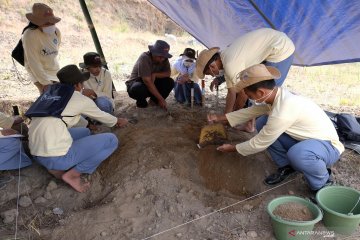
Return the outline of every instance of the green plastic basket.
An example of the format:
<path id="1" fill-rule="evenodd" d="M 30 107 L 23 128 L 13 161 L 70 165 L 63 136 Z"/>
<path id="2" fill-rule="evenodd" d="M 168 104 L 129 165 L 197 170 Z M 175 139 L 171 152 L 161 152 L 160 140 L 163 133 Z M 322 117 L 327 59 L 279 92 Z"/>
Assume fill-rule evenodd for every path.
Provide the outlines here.
<path id="1" fill-rule="evenodd" d="M 359 225 L 360 221 L 360 204 L 359 200 L 360 196 L 360 192 L 352 188 L 340 186 L 328 186 L 318 191 L 316 195 L 316 199 L 319 206 L 323 209 L 324 215 L 323 222 L 327 229 L 331 230 L 337 233 L 345 235 L 350 235 L 355 232 Z M 348 213 L 352 210 L 352 214 Z"/>
<path id="2" fill-rule="evenodd" d="M 278 240 L 305 240 L 310 238 L 315 224 L 321 220 L 323 215 L 320 209 L 314 204 L 308 200 L 299 197 L 293 196 L 283 196 L 274 199 L 270 201 L 267 207 L 267 211 L 270 216 L 272 220 L 272 225 L 275 236 Z M 302 204 L 308 208 L 312 212 L 314 219 L 310 221 L 293 221 L 285 220 L 279 217 L 274 215 L 273 212 L 276 207 L 285 203 L 298 203 Z"/>

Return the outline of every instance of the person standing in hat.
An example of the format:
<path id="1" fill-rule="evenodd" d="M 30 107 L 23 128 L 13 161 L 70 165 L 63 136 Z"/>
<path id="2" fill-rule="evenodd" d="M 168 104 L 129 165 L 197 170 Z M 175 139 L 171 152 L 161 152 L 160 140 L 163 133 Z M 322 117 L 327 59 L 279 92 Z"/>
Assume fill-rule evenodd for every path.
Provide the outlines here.
<path id="1" fill-rule="evenodd" d="M 324 186 L 333 183 L 330 177 L 331 171 L 327 169 L 337 161 L 344 150 L 344 147 L 340 141 L 337 133 L 331 121 L 324 111 L 316 104 L 311 100 L 298 95 L 295 95 L 285 89 L 276 86 L 276 80 L 281 78 L 281 74 L 279 70 L 274 67 L 257 64 L 240 72 L 238 82 L 234 87 L 238 90 L 243 90 L 250 100 L 251 98 L 256 105 L 223 115 L 209 114 L 208 121 L 213 122 L 227 122 L 233 127 L 246 122 L 251 119 L 262 116 L 256 120 L 256 126 L 258 134 L 249 140 L 236 145 L 228 144 L 224 144 L 216 149 L 223 152 L 237 152 L 244 156 L 252 154 L 268 149 L 272 159 L 278 167 L 278 171 L 265 179 L 264 183 L 268 185 L 273 185 L 279 183 L 296 171 L 303 173 L 311 189 L 316 191 Z"/>
<path id="2" fill-rule="evenodd" d="M 200 106 L 201 102 L 201 92 L 200 88 L 198 84 L 198 79 L 194 73 L 195 69 L 195 60 L 196 62 L 195 54 L 195 50 L 191 48 L 185 48 L 184 52 L 180 56 L 172 65 L 172 76 L 176 76 L 176 79 L 174 88 L 175 98 L 177 102 L 191 104 L 191 88 L 194 88 L 194 103 Z"/>
<path id="3" fill-rule="evenodd" d="M 225 80 L 228 90 L 226 98 L 225 114 L 244 107 L 247 100 L 246 94 L 242 91 L 237 93 L 234 88 L 237 81 L 239 72 L 253 65 L 263 63 L 268 66 L 273 66 L 279 69 L 282 77 L 276 80 L 276 85 L 281 86 L 285 79 L 292 63 L 295 47 L 291 39 L 284 33 L 268 28 L 261 28 L 250 32 L 236 39 L 232 44 L 222 51 L 217 47 L 204 50 L 200 53 L 197 60 L 196 73 L 200 79 L 204 79 L 204 75 L 209 75 L 216 77 L 210 85 L 211 91 Z M 250 132 L 254 131 L 254 125 L 252 120 L 241 129 Z"/>
<path id="4" fill-rule="evenodd" d="M 95 52 L 87 52 L 83 57 L 84 62 L 79 64 L 82 69 L 89 72 L 90 76 L 89 80 L 84 82 L 84 88 L 82 94 L 94 100 L 99 109 L 108 113 L 113 114 L 115 105 L 112 96 L 112 83 L 113 85 L 112 78 L 110 72 L 106 69 L 102 67 L 102 62 L 99 54 Z"/>
<path id="5" fill-rule="evenodd" d="M 149 97 L 152 102 L 158 105 L 162 108 L 167 109 L 167 105 L 165 99 L 167 98 L 174 86 L 174 80 L 170 78 L 171 72 L 170 64 L 168 59 L 173 56 L 169 53 L 170 47 L 168 43 L 162 40 L 157 40 L 154 45 L 148 45 L 149 51 L 142 53 L 135 64 L 132 71 L 130 78 L 126 83 L 127 87 L 127 91 L 130 97 L 136 100 L 137 107 L 144 108 L 148 106 L 148 102 L 145 100 Z"/>
<path id="6" fill-rule="evenodd" d="M 67 65 L 58 71 L 57 76 L 62 84 L 73 86 L 75 90 L 70 98 L 61 114 L 62 118 L 50 116 L 42 117 L 32 117 L 29 129 L 29 144 L 31 153 L 36 161 L 47 168 L 50 173 L 66 182 L 78 192 L 83 192 L 87 190 L 90 184 L 82 182 L 80 176 L 83 173 L 91 174 L 95 171 L 99 164 L 112 154 L 118 147 L 118 138 L 112 133 L 103 133 L 94 135 L 90 135 L 89 129 L 81 127 L 73 127 L 80 121 L 82 114 L 102 123 L 109 127 L 117 126 L 122 127 L 128 123 L 127 119 L 119 118 L 100 110 L 91 99 L 81 94 L 83 88 L 83 84 L 90 76 L 89 72 L 82 73 L 75 65 Z M 50 95 L 43 99 L 51 99 Z"/>
<path id="7" fill-rule="evenodd" d="M 56 74 L 59 69 L 59 64 L 57 59 L 59 48 L 61 41 L 61 34 L 59 30 L 55 25 L 57 23 L 62 19 L 53 15 L 53 11 L 50 7 L 42 3 L 35 3 L 32 8 L 32 12 L 26 14 L 26 18 L 30 21 L 28 25 L 23 31 L 22 40 L 24 51 L 24 56 L 25 68 L 29 75 L 30 80 L 35 84 L 41 94 L 46 86 L 58 81 Z"/>

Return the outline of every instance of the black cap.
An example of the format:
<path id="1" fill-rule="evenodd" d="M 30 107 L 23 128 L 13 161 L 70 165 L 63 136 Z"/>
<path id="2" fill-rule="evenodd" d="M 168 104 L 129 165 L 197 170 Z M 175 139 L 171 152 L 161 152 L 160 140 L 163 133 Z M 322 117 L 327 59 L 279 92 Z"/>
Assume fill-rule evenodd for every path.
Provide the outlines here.
<path id="1" fill-rule="evenodd" d="M 93 66 L 101 66 L 106 64 L 106 62 L 102 63 L 101 58 L 99 54 L 95 52 L 87 52 L 83 57 L 84 62 L 83 63 L 79 63 L 79 65 L 81 68 L 85 68 Z"/>
<path id="2" fill-rule="evenodd" d="M 90 75 L 90 73 L 88 72 L 81 72 L 77 66 L 73 64 L 72 65 L 68 65 L 62 68 L 57 72 L 57 76 L 60 81 L 60 83 L 72 85 L 74 85 L 78 83 L 83 82 L 89 79 Z"/>
<path id="3" fill-rule="evenodd" d="M 173 55 L 169 54 L 170 46 L 168 43 L 162 40 L 157 40 L 154 45 L 149 45 L 148 47 L 150 51 L 153 56 L 161 56 L 167 58 L 171 58 L 172 56 Z"/>
<path id="4" fill-rule="evenodd" d="M 180 55 L 180 56 L 184 56 L 183 55 L 188 57 L 189 58 L 196 60 L 195 54 L 196 54 L 195 50 L 191 48 L 185 48 L 184 52 L 181 54 Z"/>

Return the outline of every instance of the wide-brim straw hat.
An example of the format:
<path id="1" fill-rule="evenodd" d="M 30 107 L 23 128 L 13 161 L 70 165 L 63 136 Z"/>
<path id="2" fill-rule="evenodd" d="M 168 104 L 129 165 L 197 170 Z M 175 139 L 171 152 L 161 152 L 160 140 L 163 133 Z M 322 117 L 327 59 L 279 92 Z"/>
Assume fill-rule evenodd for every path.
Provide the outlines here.
<path id="1" fill-rule="evenodd" d="M 41 3 L 34 3 L 33 7 L 32 8 L 32 13 L 27 13 L 26 16 L 27 19 L 34 24 L 38 26 L 41 26 L 48 23 L 55 24 L 61 20 L 61 18 L 54 16 L 53 11 L 50 7 L 45 4 Z"/>
<path id="2" fill-rule="evenodd" d="M 213 47 L 213 48 L 202 50 L 204 51 L 201 51 L 197 59 L 196 64 L 196 75 L 197 75 L 199 79 L 203 79 L 205 75 L 203 74 L 205 67 L 209 61 L 215 54 L 219 52 L 220 48 L 218 47 Z"/>
<path id="3" fill-rule="evenodd" d="M 237 82 L 235 86 L 236 91 L 238 92 L 243 89 L 247 87 L 262 81 L 269 80 L 278 79 L 282 76 L 281 75 L 280 71 L 276 68 L 271 66 L 267 66 L 263 64 L 256 64 L 238 73 L 237 77 L 236 75 Z"/>

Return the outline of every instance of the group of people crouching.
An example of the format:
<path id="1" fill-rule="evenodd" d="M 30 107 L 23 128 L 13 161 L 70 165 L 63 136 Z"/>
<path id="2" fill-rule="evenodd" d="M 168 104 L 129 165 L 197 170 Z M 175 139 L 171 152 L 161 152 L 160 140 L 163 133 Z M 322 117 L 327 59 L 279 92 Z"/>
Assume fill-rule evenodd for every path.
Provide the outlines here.
<path id="1" fill-rule="evenodd" d="M 224 144 L 216 149 L 222 152 L 231 152 L 235 151 L 244 156 L 267 150 L 278 167 L 277 171 L 264 179 L 264 184 L 271 185 L 280 183 L 295 172 L 302 172 L 312 191 L 316 191 L 332 183 L 330 167 L 339 159 L 344 148 L 332 123 L 321 108 L 309 99 L 293 94 L 282 87 L 294 57 L 295 46 L 286 34 L 272 29 L 262 28 L 245 34 L 221 51 L 218 47 L 203 50 L 196 58 L 195 49 L 188 48 L 170 65 L 170 46 L 166 41 L 158 40 L 140 55 L 134 66 L 129 79 L 126 83 L 128 96 L 136 100 L 137 108 L 145 108 L 149 105 L 156 105 L 166 110 L 167 104 L 166 99 L 174 88 L 176 101 L 180 103 L 188 103 L 193 100 L 195 104 L 201 104 L 200 88 L 196 82 L 210 74 L 213 78 L 210 88 L 217 87 L 225 81 L 228 90 L 224 115 L 208 114 L 208 122 L 221 122 L 245 131 L 252 132 L 256 129 L 258 133 L 250 139 L 236 145 Z M 110 127 L 123 127 L 128 123 L 127 119 L 114 117 L 114 102 L 112 96 L 112 80 L 109 71 L 102 67 L 103 63 L 99 54 L 92 52 L 85 54 L 79 68 L 75 65 L 67 65 L 56 72 L 56 77 L 49 78 L 51 71 L 41 74 L 35 74 L 38 69 L 37 60 L 52 57 L 45 54 L 31 60 L 30 56 L 41 54 L 25 50 L 31 33 L 37 35 L 37 39 L 46 38 L 51 45 L 58 46 L 58 35 L 52 27 L 59 19 L 52 14 L 52 9 L 43 4 L 34 4 L 33 13 L 27 14 L 27 18 L 38 26 L 37 30 L 24 33 L 25 65 L 31 77 L 39 81 L 35 83 L 41 94 L 27 112 L 31 119 L 28 136 L 30 152 L 33 159 L 47 168 L 50 173 L 66 182 L 77 191 L 84 192 L 89 187 L 89 183 L 83 182 L 79 176 L 83 173 L 93 173 L 102 161 L 111 155 L 117 148 L 119 143 L 117 137 L 112 133 L 104 133 L 92 135 L 89 129 L 92 125 L 88 120 L 94 120 Z M 10 117 L 0 113 L 0 170 L 5 170 L 28 166 L 31 162 L 13 128 L 20 126 L 22 119 Z M 57 92 L 59 86 L 69 86 L 73 91 L 57 117 L 38 111 L 37 106 L 46 111 L 41 105 L 42 101 L 58 101 L 62 96 L 51 95 Z M 26 127 L 22 127 L 20 133 L 25 134 Z M 42 77 L 47 77 L 47 81 L 40 81 Z"/>

